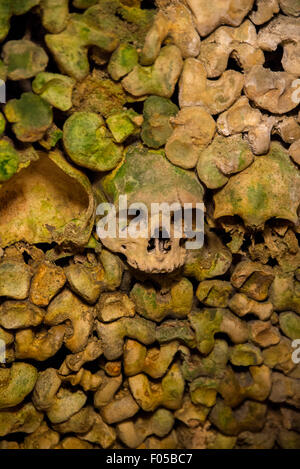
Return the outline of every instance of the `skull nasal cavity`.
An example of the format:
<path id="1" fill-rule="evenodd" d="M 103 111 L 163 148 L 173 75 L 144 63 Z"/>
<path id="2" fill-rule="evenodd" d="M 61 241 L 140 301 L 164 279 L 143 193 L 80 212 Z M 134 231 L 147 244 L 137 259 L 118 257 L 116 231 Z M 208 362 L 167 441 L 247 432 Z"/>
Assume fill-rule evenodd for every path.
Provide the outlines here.
<path id="1" fill-rule="evenodd" d="M 148 252 L 157 251 L 164 252 L 166 253 L 171 250 L 171 243 L 170 236 L 167 230 L 163 228 L 157 228 L 154 232 L 154 233 L 153 237 L 151 237 L 148 243 L 147 250 Z"/>

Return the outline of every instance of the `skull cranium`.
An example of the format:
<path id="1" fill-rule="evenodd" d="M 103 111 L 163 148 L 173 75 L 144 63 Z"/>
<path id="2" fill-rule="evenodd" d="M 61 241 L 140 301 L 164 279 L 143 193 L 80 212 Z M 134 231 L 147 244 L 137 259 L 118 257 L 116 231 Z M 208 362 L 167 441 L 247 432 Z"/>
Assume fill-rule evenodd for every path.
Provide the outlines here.
<path id="1" fill-rule="evenodd" d="M 202 203 L 204 191 L 200 183 L 192 172 L 173 166 L 160 151 L 151 151 L 139 146 L 131 146 L 127 151 L 123 162 L 110 174 L 102 179 L 100 184 L 105 195 L 116 206 L 117 220 L 117 226 L 120 226 L 122 216 L 118 202 L 120 196 L 126 195 L 128 206 L 144 207 L 149 215 L 151 211 L 151 204 L 164 204 L 169 206 L 174 215 L 169 227 L 165 226 L 163 218 L 154 225 L 152 213 L 146 227 L 140 230 L 140 237 L 134 237 L 130 233 L 125 236 L 119 234 L 115 237 L 108 237 L 101 240 L 104 245 L 111 250 L 125 255 L 128 264 L 132 267 L 148 273 L 162 273 L 171 272 L 184 264 L 187 238 L 184 234 L 180 237 L 174 236 L 174 220 L 176 208 L 180 211 L 184 204 L 190 204 L 191 209 L 195 207 L 197 203 Z"/>

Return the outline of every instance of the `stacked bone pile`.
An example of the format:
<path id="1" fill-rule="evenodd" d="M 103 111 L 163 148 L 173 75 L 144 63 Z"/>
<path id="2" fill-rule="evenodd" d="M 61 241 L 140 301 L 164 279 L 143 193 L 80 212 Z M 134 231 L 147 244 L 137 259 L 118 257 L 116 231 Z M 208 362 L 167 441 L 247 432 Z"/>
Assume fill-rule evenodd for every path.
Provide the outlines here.
<path id="1" fill-rule="evenodd" d="M 7 101 L 0 114 L 0 341 L 2 345 L 0 359 L 0 448 L 158 448 L 300 448 L 300 366 L 295 361 L 293 341 L 300 338 L 300 251 L 299 247 L 300 157 L 300 4 L 298 0 L 157 0 L 156 5 L 135 0 L 0 0 L 1 77 L 6 83 Z M 183 239 L 99 239 L 95 230 L 96 206 L 105 200 L 116 204 L 120 195 L 126 194 L 129 202 L 205 203 L 205 241 L 202 249 L 187 250 Z"/>

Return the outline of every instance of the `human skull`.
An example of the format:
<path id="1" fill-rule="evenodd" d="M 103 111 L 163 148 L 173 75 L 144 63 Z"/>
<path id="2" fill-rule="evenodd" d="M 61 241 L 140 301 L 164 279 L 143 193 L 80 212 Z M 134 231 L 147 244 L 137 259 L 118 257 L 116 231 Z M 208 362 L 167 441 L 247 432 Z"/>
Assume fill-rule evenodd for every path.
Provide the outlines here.
<path id="1" fill-rule="evenodd" d="M 190 204 L 191 210 L 195 209 L 197 203 L 202 203 L 204 190 L 197 178 L 193 173 L 174 166 L 165 158 L 163 152 L 157 151 L 151 151 L 140 146 L 132 146 L 128 150 L 122 163 L 110 174 L 104 177 L 95 187 L 101 188 L 105 195 L 115 206 L 117 217 L 117 237 L 101 238 L 102 243 L 110 250 L 123 254 L 130 266 L 146 273 L 164 273 L 171 272 L 184 264 L 186 253 L 186 244 L 188 237 L 183 233 L 181 237 L 175 236 L 174 225 L 175 212 L 170 222 L 170 226 L 166 226 L 163 218 L 154 223 L 151 214 L 151 204 L 167 204 L 171 207 L 171 211 L 181 210 L 185 204 Z M 148 226 L 141 228 L 139 237 L 131 236 L 131 231 L 124 237 L 120 236 L 118 228 L 122 223 L 122 215 L 119 204 L 119 197 L 127 195 L 127 205 L 138 207 L 143 206 L 148 213 Z M 151 225 L 156 228 L 151 230 Z M 145 215 L 140 213 L 141 217 Z"/>
<path id="2" fill-rule="evenodd" d="M 262 229 L 267 221 L 273 218 L 286 220 L 297 225 L 298 221 L 297 211 L 300 201 L 300 177 L 287 152 L 281 144 L 273 141 L 269 153 L 256 158 L 253 164 L 243 171 L 231 177 L 228 183 L 218 192 L 214 195 L 215 210 L 214 217 L 218 218 L 239 215 L 246 226 L 256 229 Z"/>

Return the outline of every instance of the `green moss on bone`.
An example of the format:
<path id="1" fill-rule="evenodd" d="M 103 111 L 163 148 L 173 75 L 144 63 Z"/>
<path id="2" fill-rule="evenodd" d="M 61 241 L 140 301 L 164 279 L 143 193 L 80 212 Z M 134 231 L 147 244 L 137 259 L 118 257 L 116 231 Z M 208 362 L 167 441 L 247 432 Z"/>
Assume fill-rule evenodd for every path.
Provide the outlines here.
<path id="1" fill-rule="evenodd" d="M 107 118 L 106 123 L 114 138 L 117 143 L 121 143 L 125 141 L 128 137 L 136 132 L 137 128 L 133 120 L 132 119 L 139 114 L 132 112 L 126 111 L 121 113 L 111 115 Z"/>
<path id="2" fill-rule="evenodd" d="M 146 345 L 152 344 L 155 340 L 155 323 L 136 316 L 134 317 L 128 317 L 119 319 L 110 323 L 102 323 L 98 321 L 96 323 L 97 333 L 103 344 L 103 353 L 108 360 L 115 360 L 122 356 L 125 337 L 133 338 Z"/>
<path id="3" fill-rule="evenodd" d="M 124 6 L 117 0 L 99 0 L 98 4 L 90 7 L 82 14 L 71 14 L 66 28 L 59 34 L 46 35 L 45 39 L 48 47 L 54 56 L 57 63 L 62 73 L 66 73 L 77 80 L 82 80 L 89 74 L 88 48 L 92 46 L 97 46 L 102 51 L 110 53 L 114 51 L 120 42 L 129 42 L 137 45 L 142 41 L 151 22 L 153 17 L 153 13 L 148 11 Z"/>
<path id="4" fill-rule="evenodd" d="M 300 318 L 296 313 L 292 312 L 285 312 L 281 314 L 280 313 L 279 319 L 280 327 L 284 334 L 288 337 L 293 340 L 298 339 L 300 338 Z"/>
<path id="5" fill-rule="evenodd" d="M 248 325 L 246 324 L 226 309 L 220 308 L 206 308 L 200 311 L 192 311 L 189 315 L 189 320 L 196 334 L 196 339 L 198 350 L 202 353 L 206 355 L 212 351 L 215 341 L 214 337 L 216 333 L 222 332 L 227 334 L 234 343 L 243 343 L 248 339 L 249 335 Z"/>
<path id="6" fill-rule="evenodd" d="M 2 136 L 5 130 L 6 125 L 6 121 L 2 113 L 0 113 L 0 137 Z"/>
<path id="7" fill-rule="evenodd" d="M 176 409 L 180 408 L 184 390 L 184 381 L 178 364 L 174 363 L 169 370 L 160 383 L 157 383 L 155 387 L 145 374 L 139 374 L 129 378 L 128 380 L 131 391 L 135 399 L 143 410 L 149 412 L 153 411 L 160 406 L 170 409 Z"/>
<path id="8" fill-rule="evenodd" d="M 4 81 L 6 80 L 7 76 L 7 67 L 1 59 L 0 60 L 0 79 Z"/>
<path id="9" fill-rule="evenodd" d="M 240 215 L 246 225 L 251 226 L 262 227 L 267 220 L 271 218 L 280 218 L 291 221 L 293 223 L 297 223 L 298 219 L 297 212 L 300 200 L 300 177 L 287 152 L 279 143 L 273 142 L 268 154 L 258 157 L 251 166 L 239 174 L 232 176 L 226 186 L 222 189 L 214 196 L 215 206 L 214 218 L 226 216 Z"/>
<path id="10" fill-rule="evenodd" d="M 224 246 L 219 238 L 212 232 L 206 232 L 203 248 L 196 250 L 191 250 L 188 252 L 184 268 L 184 274 L 189 277 L 193 277 L 200 281 L 217 276 L 222 275 L 229 269 L 232 261 L 232 256 L 229 250 Z"/>
<path id="11" fill-rule="evenodd" d="M 173 93 L 182 68 L 183 63 L 180 51 L 175 45 L 168 45 L 161 49 L 160 53 L 154 64 L 152 66 L 144 67 L 140 65 L 136 65 L 132 71 L 122 80 L 122 84 L 127 92 L 134 96 L 139 97 L 144 95 L 151 94 L 167 98 L 171 97 Z"/>
<path id="12" fill-rule="evenodd" d="M 107 129 L 105 128 L 103 119 L 98 115 L 94 113 L 80 112 L 76 112 L 65 122 L 63 130 L 64 133 L 63 140 L 65 148 L 72 161 L 81 166 L 97 171 L 107 171 L 113 169 L 120 161 L 122 157 L 122 147 L 115 144 Z"/>
<path id="13" fill-rule="evenodd" d="M 113 0 L 98 0 L 98 4 L 86 10 L 84 15 L 96 28 L 100 28 L 109 33 L 113 32 L 119 39 L 120 43 L 128 43 L 132 44 L 136 47 L 142 47 L 143 45 L 146 34 L 152 23 L 155 13 L 155 9 L 140 9 L 138 3 L 134 4 L 129 4 L 125 1 Z"/>
<path id="14" fill-rule="evenodd" d="M 5 140 L 0 140 L 0 183 L 6 181 L 12 177 L 17 171 L 19 164 L 20 159 L 18 152 L 14 148 L 12 144 Z"/>
<path id="15" fill-rule="evenodd" d="M 159 343 L 162 344 L 173 341 L 174 340 L 178 340 L 182 343 L 186 345 L 190 348 L 194 348 L 196 346 L 195 335 L 188 321 L 168 320 L 162 323 L 161 325 L 156 328 L 156 338 Z"/>
<path id="16" fill-rule="evenodd" d="M 246 344 L 240 344 L 233 346 L 230 351 L 230 355 L 229 359 L 232 364 L 238 366 L 246 366 L 259 365 L 263 362 L 263 358 L 260 349 L 252 344 Z"/>
<path id="17" fill-rule="evenodd" d="M 169 99 L 157 96 L 151 96 L 145 100 L 143 112 L 144 120 L 142 127 L 141 137 L 144 143 L 149 147 L 158 148 L 164 145 L 171 134 L 173 130 L 170 121 L 170 117 L 175 116 L 179 110 L 177 106 Z"/>
<path id="18" fill-rule="evenodd" d="M 191 282 L 183 277 L 179 282 L 176 282 L 172 285 L 168 294 L 162 294 L 151 287 L 145 287 L 144 285 L 136 283 L 132 290 L 130 295 L 136 306 L 137 312 L 145 318 L 159 322 L 168 316 L 180 319 L 185 318 L 190 311 L 192 306 L 193 294 L 193 288 Z"/>
<path id="19" fill-rule="evenodd" d="M 21 240 L 33 244 L 41 242 L 55 242 L 59 244 L 67 241 L 76 245 L 85 245 L 90 236 L 93 225 L 95 204 L 90 184 L 87 177 L 68 163 L 59 152 L 55 151 L 47 154 L 40 152 L 37 159 L 27 162 L 20 171 L 0 187 L 0 208 L 1 212 L 0 225 L 1 246 L 7 246 Z M 8 210 L 4 202 L 8 197 L 11 202 Z M 21 206 L 22 210 L 17 209 Z"/>
<path id="20" fill-rule="evenodd" d="M 40 0 L 0 0 L 0 42 L 4 39 L 8 33 L 10 28 L 10 20 L 13 15 L 22 15 L 28 11 L 35 6 L 39 4 Z"/>
<path id="21" fill-rule="evenodd" d="M 24 363 L 14 363 L 10 369 L 6 369 L 4 368 L 0 370 L 0 380 L 1 384 L 0 393 L 0 409 L 13 407 L 21 403 L 28 394 L 32 391 L 38 376 L 37 370 L 32 365 Z"/>
<path id="22" fill-rule="evenodd" d="M 107 69 L 112 79 L 116 81 L 128 74 L 134 67 L 134 66 L 138 64 L 138 53 L 135 47 L 130 44 L 120 44 L 118 48 L 112 53 Z"/>
<path id="23" fill-rule="evenodd" d="M 201 282 L 198 287 L 196 293 L 197 298 L 203 303 L 209 306 L 222 307 L 227 307 L 228 303 L 229 297 L 233 292 L 233 288 L 229 282 L 218 280 L 206 280 Z"/>
<path id="24" fill-rule="evenodd" d="M 167 158 L 174 164 L 186 169 L 191 169 L 195 167 L 201 153 L 211 141 L 215 133 L 216 125 L 214 120 L 211 115 L 199 106 L 183 107 L 172 120 L 173 131 L 167 141 L 165 149 Z"/>
<path id="25" fill-rule="evenodd" d="M 118 39 L 114 34 L 106 32 L 91 25 L 89 23 L 83 15 L 72 14 L 67 27 L 64 31 L 58 34 L 46 35 L 45 37 L 46 43 L 53 55 L 61 71 L 78 80 L 82 80 L 89 72 L 88 51 L 88 47 L 92 46 L 96 46 L 105 51 L 110 52 L 114 50 L 118 44 Z"/>
<path id="26" fill-rule="evenodd" d="M 162 437 L 168 434 L 171 430 L 174 424 L 174 418 L 173 414 L 165 409 L 159 409 L 152 415 L 138 418 L 135 422 L 131 421 L 123 422 L 117 426 L 118 436 L 124 444 L 130 448 L 137 448 L 144 441 L 146 437 L 153 434 Z"/>
<path id="27" fill-rule="evenodd" d="M 202 314 L 194 312 L 190 314 L 190 321 L 192 326 L 196 333 L 196 339 L 199 351 L 204 354 L 207 354 L 211 352 L 214 346 L 214 337 L 215 333 L 220 332 L 221 325 L 222 321 L 222 314 L 221 310 L 213 309 L 206 309 Z"/>
<path id="28" fill-rule="evenodd" d="M 43 414 L 37 411 L 31 402 L 27 402 L 19 406 L 12 408 L 4 409 L 0 411 L 0 437 L 13 433 L 20 432 L 31 433 L 38 429 L 43 419 Z"/>
<path id="29" fill-rule="evenodd" d="M 50 150 L 54 148 L 58 142 L 62 139 L 63 135 L 63 132 L 58 128 L 57 128 L 55 124 L 52 124 L 48 129 L 45 134 L 42 141 L 41 139 L 39 143 L 41 146 L 47 150 Z"/>
<path id="30" fill-rule="evenodd" d="M 240 407 L 236 410 L 232 409 L 221 400 L 218 400 L 210 415 L 210 420 L 224 435 L 237 435 L 243 431 L 248 431 L 257 432 L 261 430 L 265 423 L 265 419 L 267 410 L 267 406 L 264 404 L 251 401 L 247 401 Z"/>
<path id="31" fill-rule="evenodd" d="M 75 111 L 83 111 L 94 112 L 100 114 L 106 118 L 114 114 L 124 112 L 124 106 L 128 100 L 128 99 L 120 83 L 116 83 L 109 78 L 107 74 L 95 68 L 92 73 L 85 78 L 82 82 L 76 84 L 73 94 L 73 103 Z"/>
<path id="32" fill-rule="evenodd" d="M 1 0 L 0 3 L 0 39 L 1 41 L 5 38 L 9 31 L 10 27 L 10 19 L 12 15 L 12 13 L 11 2 L 6 0 Z"/>
<path id="33" fill-rule="evenodd" d="M 22 262 L 11 260 L 3 260 L 0 264 L 0 297 L 12 298 L 17 300 L 21 300 L 25 299 L 28 295 L 30 286 L 31 274 L 29 266 Z"/>
<path id="34" fill-rule="evenodd" d="M 3 48 L 3 59 L 4 63 L 7 67 L 7 75 L 9 79 L 14 80 L 26 79 L 34 76 L 45 69 L 48 63 L 48 56 L 42 48 L 33 42 L 28 40 L 23 39 L 21 40 L 13 40 L 6 43 Z"/>
<path id="35" fill-rule="evenodd" d="M 224 186 L 228 180 L 230 175 L 244 170 L 246 168 L 253 162 L 253 155 L 247 142 L 243 140 L 240 135 L 236 135 L 228 137 L 224 137 L 217 135 L 213 141 L 200 155 L 197 167 L 198 175 L 201 181 L 205 183 L 208 188 L 215 189 Z"/>
<path id="36" fill-rule="evenodd" d="M 58 33 L 62 31 L 66 27 L 69 13 L 68 6 L 68 0 L 40 0 L 40 6 L 42 13 L 42 23 L 45 29 L 52 33 Z"/>
<path id="37" fill-rule="evenodd" d="M 165 374 L 172 362 L 174 357 L 180 346 L 178 341 L 176 341 L 165 344 L 159 347 L 153 347 L 147 350 L 147 348 L 138 342 L 130 339 L 126 341 L 124 349 L 124 371 L 127 376 L 132 376 L 143 372 L 155 379 L 160 378 Z"/>
<path id="38" fill-rule="evenodd" d="M 42 97 L 46 101 L 53 106 L 63 111 L 69 110 L 72 106 L 72 94 L 73 88 L 75 84 L 75 80 L 67 76 L 52 73 L 44 72 L 40 72 L 35 78 L 32 84 L 32 88 L 34 92 Z"/>
<path id="39" fill-rule="evenodd" d="M 24 142 L 34 142 L 42 138 L 45 132 L 51 125 L 53 117 L 51 106 L 40 97 L 30 92 L 26 93 L 23 93 L 20 99 L 14 99 L 9 101 L 6 105 L 4 110 L 7 120 L 13 124 L 13 129 L 18 139 Z"/>
<path id="40" fill-rule="evenodd" d="M 222 378 L 224 374 L 229 357 L 229 346 L 225 340 L 217 339 L 213 348 L 211 352 L 205 357 L 201 356 L 198 354 L 183 354 L 183 361 L 181 367 L 184 378 L 189 382 L 194 380 L 200 376 L 206 376 L 216 378 Z"/>
<path id="41" fill-rule="evenodd" d="M 208 407 L 212 407 L 215 403 L 218 389 L 218 381 L 212 378 L 206 377 L 199 377 L 191 383 L 190 388 L 191 401 L 195 404 L 200 405 L 204 405 Z"/>
<path id="42" fill-rule="evenodd" d="M 294 280 L 293 273 L 288 273 L 278 272 L 270 288 L 270 299 L 274 306 L 275 311 L 286 311 L 290 310 L 294 311 L 300 315 L 300 283 Z"/>
<path id="43" fill-rule="evenodd" d="M 6 301 L 0 305 L 0 325 L 6 329 L 21 329 L 34 326 L 38 326 L 43 320 L 45 314 L 43 310 L 32 304 L 28 302 L 14 301 Z"/>
<path id="44" fill-rule="evenodd" d="M 106 195 L 116 202 L 121 194 L 127 194 L 129 204 L 135 201 L 147 204 L 151 202 L 158 202 L 162 200 L 169 202 L 179 201 L 188 198 L 191 203 L 201 201 L 203 196 L 203 189 L 200 183 L 198 182 L 193 173 L 174 166 L 161 153 L 149 150 L 139 145 L 133 145 L 128 148 L 123 161 L 118 167 L 108 175 L 104 177 L 101 182 L 103 189 Z M 152 183 L 155 179 L 155 185 Z"/>

